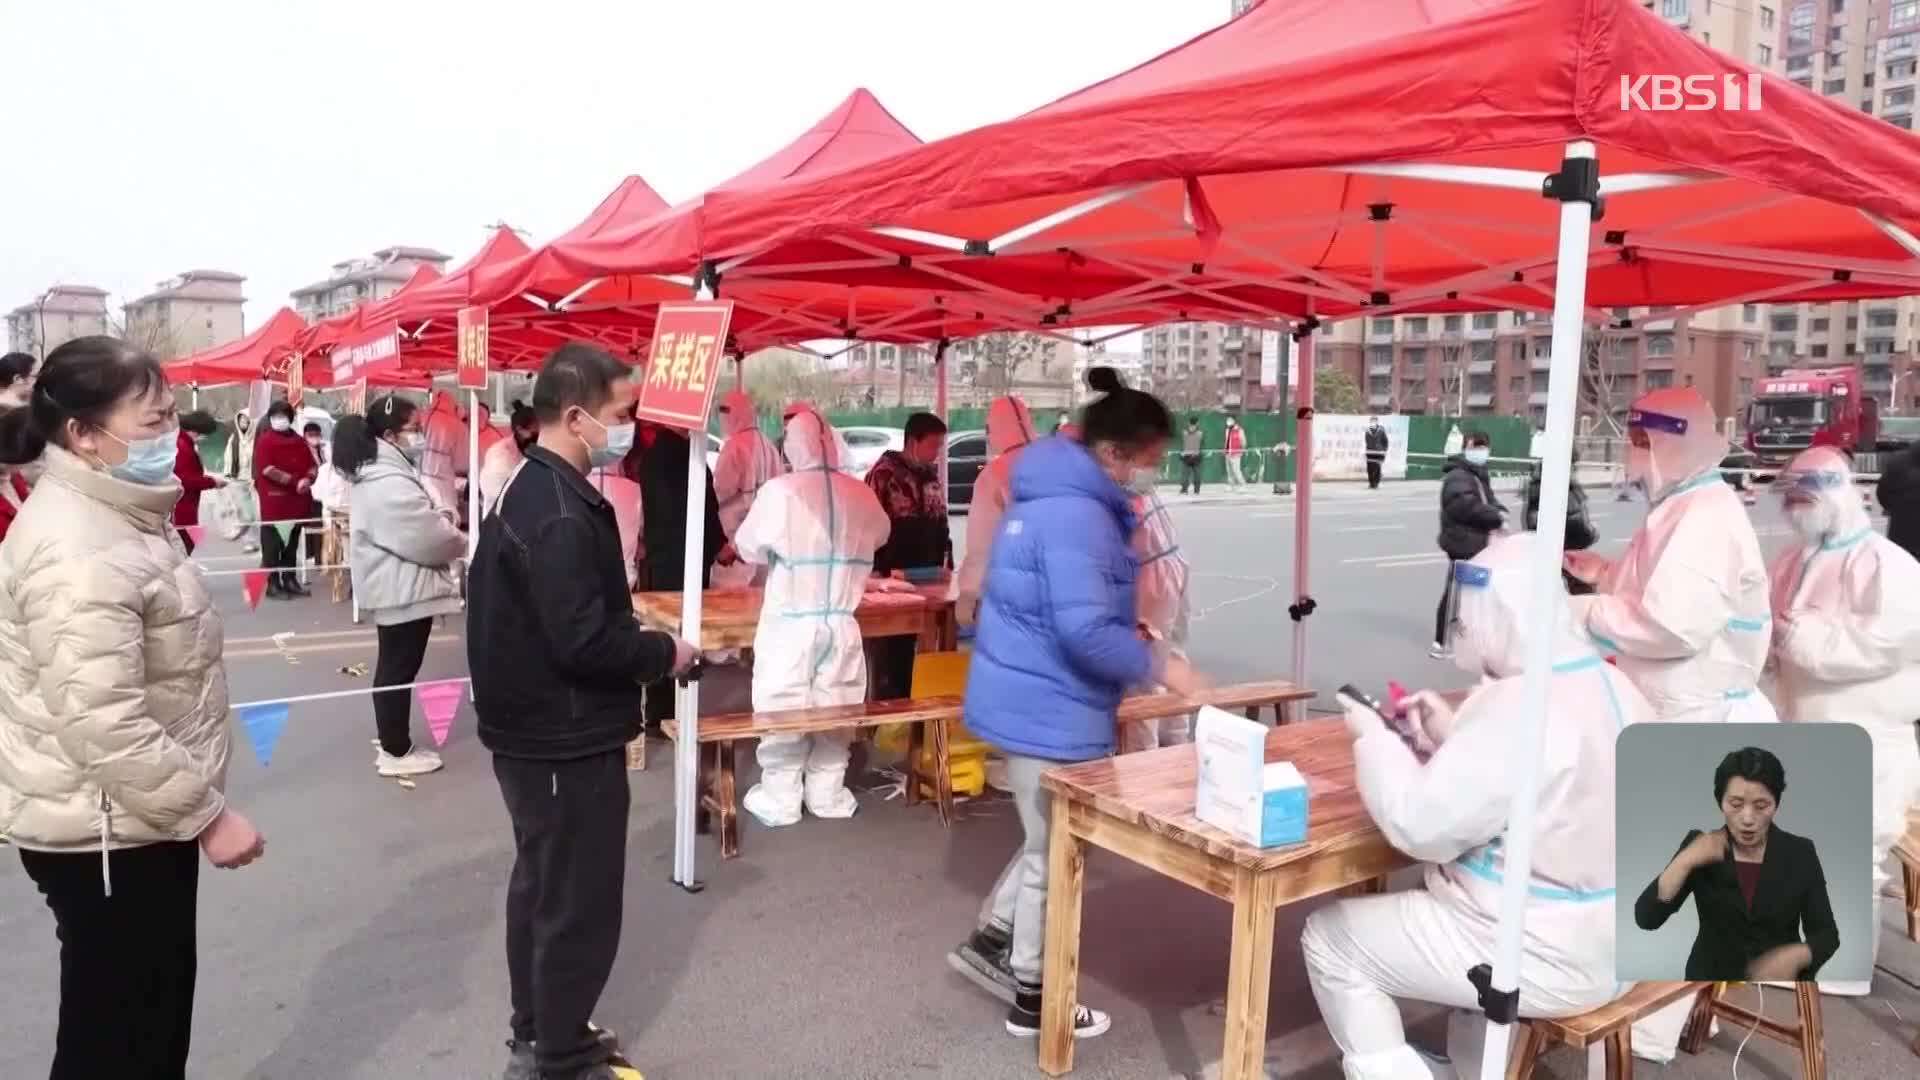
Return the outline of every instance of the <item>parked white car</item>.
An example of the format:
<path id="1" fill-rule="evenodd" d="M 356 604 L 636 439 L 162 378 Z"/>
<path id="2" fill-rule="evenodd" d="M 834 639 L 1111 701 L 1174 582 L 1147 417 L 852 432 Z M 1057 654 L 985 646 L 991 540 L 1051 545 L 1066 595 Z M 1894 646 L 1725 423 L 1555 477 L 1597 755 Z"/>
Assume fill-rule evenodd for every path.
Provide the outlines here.
<path id="1" fill-rule="evenodd" d="M 852 470 L 862 477 L 887 450 L 904 450 L 904 432 L 899 429 L 855 426 L 840 428 L 840 432 L 853 456 Z"/>

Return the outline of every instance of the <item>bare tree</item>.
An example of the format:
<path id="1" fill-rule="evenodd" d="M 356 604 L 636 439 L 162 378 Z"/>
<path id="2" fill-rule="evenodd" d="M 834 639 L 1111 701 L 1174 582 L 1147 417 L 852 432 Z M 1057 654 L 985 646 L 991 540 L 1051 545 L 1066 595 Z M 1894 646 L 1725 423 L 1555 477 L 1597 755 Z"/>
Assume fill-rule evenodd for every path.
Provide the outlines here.
<path id="1" fill-rule="evenodd" d="M 1615 415 L 1615 397 L 1618 368 L 1612 361 L 1612 354 L 1617 342 L 1625 339 L 1616 327 L 1603 325 L 1598 327 L 1588 326 L 1583 334 L 1580 370 L 1580 411 L 1595 418 L 1597 433 L 1618 436 L 1622 433 Z"/>
<path id="2" fill-rule="evenodd" d="M 1021 332 L 1005 332 L 984 335 L 974 341 L 973 355 L 976 373 L 974 385 L 989 398 L 1012 392 L 1026 374 L 1037 372 L 1042 380 L 1050 379 L 1058 362 L 1057 352 L 1060 340 L 1045 335 Z"/>
<path id="3" fill-rule="evenodd" d="M 746 360 L 746 388 L 758 407 L 778 409 L 791 402 L 803 400 L 813 401 L 821 409 L 836 407 L 842 395 L 840 385 L 818 359 L 807 354 L 777 349 L 754 354 Z"/>
<path id="4" fill-rule="evenodd" d="M 1439 349 L 1440 366 L 1438 370 L 1440 412 L 1442 416 L 1459 415 L 1464 412 L 1461 402 L 1465 380 L 1465 346 L 1458 342 L 1448 341 L 1440 344 Z"/>
<path id="5" fill-rule="evenodd" d="M 180 345 L 171 325 L 165 320 L 153 317 L 131 323 L 122 315 L 108 315 L 108 334 L 164 363 L 181 357 L 186 351 Z"/>

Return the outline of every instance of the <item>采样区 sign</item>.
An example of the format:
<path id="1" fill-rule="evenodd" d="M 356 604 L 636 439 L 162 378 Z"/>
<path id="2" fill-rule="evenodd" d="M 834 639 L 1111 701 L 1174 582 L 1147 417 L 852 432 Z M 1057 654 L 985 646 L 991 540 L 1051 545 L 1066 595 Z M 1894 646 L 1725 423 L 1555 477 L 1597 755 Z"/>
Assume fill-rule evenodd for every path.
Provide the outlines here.
<path id="1" fill-rule="evenodd" d="M 731 300 L 662 304 L 658 311 L 655 332 L 638 397 L 636 416 L 688 431 L 704 429 L 716 389 L 716 379 L 725 344 L 733 306 Z"/>
<path id="2" fill-rule="evenodd" d="M 485 390 L 488 380 L 488 309 L 483 306 L 462 308 L 458 313 L 458 360 L 457 385 L 462 389 Z"/>
<path id="3" fill-rule="evenodd" d="M 304 394 L 304 355 L 298 352 L 289 354 L 285 380 L 287 391 L 287 400 L 290 406 L 297 409 L 302 405 Z"/>
<path id="4" fill-rule="evenodd" d="M 376 372 L 399 368 L 400 361 L 398 328 L 389 324 L 386 328 L 342 342 L 332 350 L 331 361 L 335 385 L 343 384 Z"/>

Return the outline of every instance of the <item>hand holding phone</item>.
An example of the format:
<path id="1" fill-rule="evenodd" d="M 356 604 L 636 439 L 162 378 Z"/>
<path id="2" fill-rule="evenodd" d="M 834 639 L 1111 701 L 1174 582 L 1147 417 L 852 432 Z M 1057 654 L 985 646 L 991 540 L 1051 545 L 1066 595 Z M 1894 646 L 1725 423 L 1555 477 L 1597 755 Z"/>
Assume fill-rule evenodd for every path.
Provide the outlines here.
<path id="1" fill-rule="evenodd" d="M 1357 738 L 1370 732 L 1374 723 L 1383 725 L 1401 739 L 1420 760 L 1425 761 L 1431 753 L 1431 747 L 1424 745 L 1408 720 L 1397 713 L 1390 713 L 1376 701 L 1351 684 L 1345 684 L 1336 691 L 1336 698 L 1346 710 L 1345 716 L 1350 732 Z"/>

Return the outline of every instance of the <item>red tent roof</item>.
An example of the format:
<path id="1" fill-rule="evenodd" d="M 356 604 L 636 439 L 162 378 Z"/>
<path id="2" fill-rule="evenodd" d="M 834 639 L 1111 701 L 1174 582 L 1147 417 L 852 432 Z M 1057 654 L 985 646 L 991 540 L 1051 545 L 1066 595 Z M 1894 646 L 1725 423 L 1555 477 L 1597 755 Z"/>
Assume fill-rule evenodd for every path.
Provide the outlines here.
<path id="1" fill-rule="evenodd" d="M 512 228 L 502 226 L 494 229 L 480 250 L 465 262 L 436 280 L 412 287 L 413 283 L 385 299 L 362 307 L 358 323 L 360 327 L 372 327 L 391 322 L 409 327 L 433 319 L 453 319 L 460 309 L 474 304 L 473 289 L 478 275 L 487 269 L 497 267 L 526 255 L 531 250 Z"/>
<path id="2" fill-rule="evenodd" d="M 1544 307 L 1550 294 L 1558 208 L 1538 190 L 1572 140 L 1591 140 L 1609 185 L 1605 219 L 1596 226 L 1587 298 L 1596 307 L 1895 296 L 1920 290 L 1920 138 L 1698 44 L 1632 0 L 1267 0 L 1247 14 L 1138 67 L 1020 117 L 832 173 L 749 190 L 712 192 L 701 204 L 698 255 L 805 280 L 904 285 L 934 277 L 972 302 L 1060 325 L 1122 322 L 1122 316 L 1251 318 L 1314 311 L 1319 314 Z M 1653 79 L 1687 79 L 1747 94 L 1742 110 L 1652 111 Z M 582 277 L 653 268 L 650 249 L 598 247 L 574 253 Z M 1908 235 L 1887 232 L 1862 212 L 1878 214 Z"/>
<path id="3" fill-rule="evenodd" d="M 274 351 L 284 349 L 307 329 L 305 322 L 290 309 L 282 307 L 252 333 L 166 365 L 165 369 L 170 382 L 208 385 L 257 379 Z"/>

